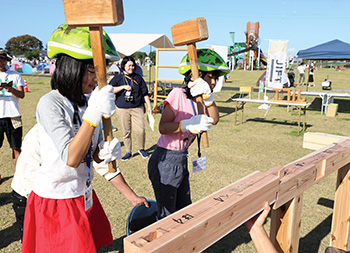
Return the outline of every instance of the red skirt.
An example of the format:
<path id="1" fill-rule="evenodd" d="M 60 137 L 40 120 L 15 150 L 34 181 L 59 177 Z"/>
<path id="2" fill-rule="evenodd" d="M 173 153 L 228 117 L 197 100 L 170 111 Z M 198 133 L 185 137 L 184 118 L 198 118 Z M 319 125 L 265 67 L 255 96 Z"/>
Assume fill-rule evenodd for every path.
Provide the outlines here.
<path id="1" fill-rule="evenodd" d="M 94 190 L 93 193 L 93 205 L 89 210 L 85 211 L 84 200 L 84 196 L 70 199 L 50 199 L 41 197 L 32 192 L 27 201 L 24 224 L 22 252 L 96 252 L 96 249 L 100 248 L 113 242 L 110 224 Z"/>

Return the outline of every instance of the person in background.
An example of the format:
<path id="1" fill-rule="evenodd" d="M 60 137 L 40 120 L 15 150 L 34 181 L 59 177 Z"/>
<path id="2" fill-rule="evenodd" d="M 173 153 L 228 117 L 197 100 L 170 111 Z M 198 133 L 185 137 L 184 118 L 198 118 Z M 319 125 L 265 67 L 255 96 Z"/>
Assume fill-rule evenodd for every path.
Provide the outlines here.
<path id="1" fill-rule="evenodd" d="M 98 165 L 106 167 L 108 163 L 121 157 L 120 142 L 116 137 L 110 142 L 103 141 L 100 123 L 102 116 L 111 117 L 115 111 L 114 95 L 112 87 L 108 85 L 99 90 L 96 86 L 97 82 L 89 40 L 89 27 L 81 27 L 73 28 L 64 23 L 52 33 L 48 45 L 48 54 L 50 58 L 57 57 L 56 68 L 51 80 L 51 86 L 52 90 L 40 99 L 37 106 L 36 116 L 38 124 L 37 134 L 39 138 L 41 162 L 35 173 L 35 178 L 27 202 L 24 219 L 22 252 L 96 252 L 97 249 L 113 242 L 110 224 L 95 192 L 92 187 L 92 182 L 94 174 L 91 168 L 94 160 Z M 128 186 L 117 166 L 116 172 L 110 173 L 106 170 L 106 176 L 113 186 L 120 191 L 133 206 L 143 204 L 148 207 L 147 199 L 140 197 Z M 118 55 L 108 35 L 104 33 L 106 60 L 118 60 Z M 89 99 L 84 95 L 92 93 Z"/>
<path id="2" fill-rule="evenodd" d="M 36 170 L 40 167 L 41 162 L 39 137 L 38 132 L 38 124 L 31 128 L 25 136 L 23 142 L 22 151 L 18 158 L 17 163 L 16 169 L 11 185 L 12 190 L 11 197 L 13 205 L 12 206 L 15 213 L 16 221 L 15 225 L 19 232 L 21 240 L 23 236 L 23 228 L 25 211 L 28 197 L 32 189 L 35 178 L 35 174 Z"/>
<path id="3" fill-rule="evenodd" d="M 12 158 L 15 169 L 16 167 L 17 160 L 21 151 L 22 137 L 23 131 L 22 124 L 21 115 L 19 111 L 19 98 L 23 99 L 25 96 L 24 88 L 25 84 L 24 81 L 19 73 L 11 70 L 7 70 L 7 62 L 12 60 L 11 58 L 5 50 L 0 49 L 0 148 L 2 147 L 4 139 L 4 135 L 6 135 L 9 145 L 12 150 Z M 1 182 L 1 174 L 0 176 L 0 184 Z"/>
<path id="4" fill-rule="evenodd" d="M 157 143 L 157 146 L 150 159 L 148 165 L 148 174 L 152 184 L 158 207 L 158 211 L 157 215 L 159 219 L 163 218 L 188 205 L 191 204 L 188 164 L 188 148 L 197 137 L 199 146 L 199 134 L 203 131 L 209 131 L 213 125 L 217 124 L 219 120 L 219 111 L 214 101 L 214 97 L 211 91 L 215 88 L 218 77 L 229 73 L 229 69 L 224 61 L 215 51 L 208 49 L 198 49 L 198 66 L 200 74 L 200 78 L 193 80 L 188 55 L 183 58 L 179 67 L 179 72 L 185 76 L 185 81 L 186 86 L 182 88 L 174 88 L 169 94 L 164 102 L 162 115 L 159 124 L 159 131 L 161 135 Z M 195 96 L 203 95 L 205 115 L 198 115 L 197 103 L 195 101 Z"/>
<path id="5" fill-rule="evenodd" d="M 152 109 L 147 86 L 142 76 L 136 73 L 136 63 L 132 56 L 127 56 L 122 59 L 121 66 L 123 72 L 121 75 L 117 75 L 109 82 L 114 88 L 113 90 L 116 95 L 116 102 L 118 119 L 122 129 L 124 143 L 126 150 L 126 154 L 122 157 L 122 161 L 128 161 L 132 156 L 132 129 L 134 129 L 137 137 L 138 148 L 138 152 L 144 160 L 149 156 L 145 150 L 145 140 L 146 136 L 145 131 L 145 121 L 144 114 L 145 110 L 144 103 L 147 103 L 147 110 L 150 115 L 152 113 Z"/>
<path id="6" fill-rule="evenodd" d="M 309 73 L 308 82 L 308 87 L 315 87 L 315 82 L 314 84 L 315 80 L 314 73 L 314 68 L 311 68 Z"/>
<path id="7" fill-rule="evenodd" d="M 302 61 L 301 63 L 297 68 L 298 73 L 299 71 L 299 85 L 305 85 L 305 71 L 306 67 Z"/>

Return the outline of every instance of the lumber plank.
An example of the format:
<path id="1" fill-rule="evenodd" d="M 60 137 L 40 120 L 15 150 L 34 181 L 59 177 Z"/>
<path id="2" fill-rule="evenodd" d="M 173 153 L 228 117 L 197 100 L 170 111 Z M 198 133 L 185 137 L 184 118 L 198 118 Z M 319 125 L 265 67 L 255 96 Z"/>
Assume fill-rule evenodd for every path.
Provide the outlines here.
<path id="1" fill-rule="evenodd" d="M 290 167 L 286 169 L 287 173 L 280 181 L 279 190 L 277 194 L 276 201 L 272 209 L 277 209 L 285 203 L 297 196 L 301 194 L 315 183 L 316 167 L 314 164 L 306 164 L 304 165 L 300 165 L 302 167 L 297 167 L 298 165 L 292 166 L 288 166 Z"/>
<path id="2" fill-rule="evenodd" d="M 253 92 L 254 92 L 254 87 L 240 87 L 240 92 L 248 92 L 246 93 L 250 92 L 248 93 Z"/>
<path id="3" fill-rule="evenodd" d="M 314 132 L 308 132 L 304 134 L 303 139 L 303 148 L 311 149 L 313 150 L 317 150 L 330 144 L 343 141 L 344 140 L 349 138 L 347 137 L 337 135 L 333 135 L 324 133 Z"/>
<path id="4" fill-rule="evenodd" d="M 335 205 L 338 213 L 335 213 L 332 230 L 332 239 L 334 244 L 341 242 L 343 248 L 348 247 L 349 235 L 350 200 L 348 200 L 348 193 L 350 189 L 350 175 L 345 173 L 343 167 L 350 165 L 350 140 L 347 139 L 338 143 L 334 143 L 325 148 L 314 152 L 285 166 L 275 166 L 265 173 L 258 171 L 244 178 L 169 216 L 123 239 L 125 252 L 161 252 L 192 251 L 199 252 L 211 245 L 262 210 L 263 203 L 267 200 L 270 204 L 275 202 L 273 209 L 274 217 L 271 223 L 271 237 L 282 252 L 297 252 L 299 235 L 303 192 L 321 179 L 340 169 L 338 178 L 337 201 Z M 344 205 L 347 207 L 344 215 Z"/>
<path id="5" fill-rule="evenodd" d="M 125 252 L 153 252 L 202 251 L 252 217 L 261 210 L 265 201 L 273 202 L 275 198 L 279 182 L 279 177 L 275 175 L 260 172 L 256 172 L 242 179 L 175 213 L 133 234 L 128 237 L 124 238 L 124 248 Z"/>
<path id="6" fill-rule="evenodd" d="M 330 241 L 331 246 L 345 250 L 350 250 L 350 226 L 349 222 L 350 212 L 350 202 L 349 198 L 350 186 L 350 164 L 348 164 L 339 170 L 338 169 L 337 183 L 337 187 L 335 196 L 334 207 L 331 232 Z"/>
<path id="7" fill-rule="evenodd" d="M 303 193 L 295 198 L 289 201 L 282 206 L 275 210 L 272 210 L 271 217 L 271 224 L 270 235 L 271 241 L 274 245 L 278 252 L 298 252 L 299 238 L 301 224 L 301 220 L 303 197 Z"/>
<path id="8" fill-rule="evenodd" d="M 336 143 L 329 148 L 312 154 L 287 165 L 283 169 L 285 174 L 281 180 L 279 189 L 274 207 L 275 210 L 288 201 L 292 199 L 310 187 L 321 179 L 339 169 L 350 162 L 350 140 L 347 139 L 339 143 Z"/>

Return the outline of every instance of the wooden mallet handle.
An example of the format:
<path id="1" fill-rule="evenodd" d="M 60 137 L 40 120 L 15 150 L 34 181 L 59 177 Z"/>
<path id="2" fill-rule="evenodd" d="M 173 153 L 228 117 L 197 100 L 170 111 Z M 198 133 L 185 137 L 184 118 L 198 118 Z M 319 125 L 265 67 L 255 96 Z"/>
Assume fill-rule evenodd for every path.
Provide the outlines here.
<path id="1" fill-rule="evenodd" d="M 186 21 L 176 24 L 171 27 L 172 32 L 173 42 L 175 46 L 180 46 L 187 45 L 188 54 L 192 73 L 193 80 L 199 78 L 198 63 L 196 45 L 195 43 L 201 41 L 208 39 L 208 33 L 207 24 L 205 18 L 200 17 Z M 196 99 L 199 114 L 204 114 L 203 100 L 201 96 L 197 96 Z M 207 132 L 202 132 L 202 143 L 203 147 L 209 147 L 208 138 Z"/>
<path id="2" fill-rule="evenodd" d="M 98 86 L 99 90 L 100 89 L 107 85 L 106 70 L 105 48 L 104 46 L 103 31 L 101 26 L 92 26 L 94 27 L 89 27 L 90 31 L 90 38 L 92 50 L 93 58 Z M 111 142 L 113 139 L 111 119 L 102 117 L 104 137 L 106 141 Z M 116 161 L 114 160 L 108 164 L 109 172 L 116 172 Z"/>
<path id="3" fill-rule="evenodd" d="M 105 52 L 103 34 L 102 26 L 113 26 L 122 24 L 124 20 L 123 4 L 122 0 L 63 0 L 64 11 L 65 13 L 66 23 L 71 26 L 80 26 L 89 27 L 90 31 L 90 39 L 94 64 L 99 88 L 100 89 L 107 85 L 106 74 L 106 69 Z M 112 141 L 113 137 L 111 119 L 102 118 L 104 136 L 106 141 Z M 109 172 L 116 172 L 116 162 L 114 161 L 109 164 Z"/>
<path id="4" fill-rule="evenodd" d="M 192 43 L 187 45 L 188 54 L 191 68 L 192 76 L 194 80 L 198 78 L 199 78 L 198 63 L 197 52 L 195 43 Z M 196 99 L 197 106 L 198 110 L 198 114 L 205 114 L 204 111 L 204 106 L 202 96 L 197 96 Z M 209 147 L 208 135 L 207 132 L 202 132 L 201 136 L 202 140 L 202 143 L 203 147 Z"/>

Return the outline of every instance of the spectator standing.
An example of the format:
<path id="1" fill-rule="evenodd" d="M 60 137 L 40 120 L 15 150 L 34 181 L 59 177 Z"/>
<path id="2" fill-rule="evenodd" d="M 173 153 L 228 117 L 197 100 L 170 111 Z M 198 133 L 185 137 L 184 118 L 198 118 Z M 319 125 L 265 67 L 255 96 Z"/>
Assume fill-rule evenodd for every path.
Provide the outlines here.
<path id="1" fill-rule="evenodd" d="M 23 132 L 22 125 L 21 115 L 18 106 L 20 97 L 22 100 L 25 96 L 24 88 L 25 84 L 24 81 L 19 73 L 11 70 L 7 70 L 6 66 L 8 61 L 11 61 L 11 58 L 4 49 L 0 49 L 0 118 L 0 148 L 2 147 L 4 139 L 4 135 L 6 134 L 7 139 L 11 149 L 12 149 L 12 157 L 14 165 L 14 168 L 16 168 L 17 159 L 21 151 L 22 137 Z"/>
<path id="2" fill-rule="evenodd" d="M 306 67 L 303 62 L 298 66 L 297 70 L 299 73 L 299 85 L 305 85 L 305 71 Z"/>
<path id="3" fill-rule="evenodd" d="M 137 137 L 138 148 L 138 152 L 144 160 L 149 156 L 144 149 L 145 147 L 145 120 L 144 115 L 145 109 L 144 104 L 147 103 L 147 110 L 150 115 L 152 113 L 152 109 L 147 86 L 142 76 L 136 73 L 136 63 L 132 56 L 127 56 L 122 59 L 121 66 L 123 74 L 114 76 L 110 83 L 114 88 L 114 92 L 116 96 L 117 115 L 122 129 L 124 143 L 126 150 L 126 154 L 122 157 L 122 161 L 128 161 L 132 156 L 132 128 L 134 129 Z"/>
<path id="4" fill-rule="evenodd" d="M 308 82 L 308 87 L 315 87 L 315 82 L 314 84 L 315 80 L 314 73 L 314 68 L 311 68 L 309 73 Z"/>

